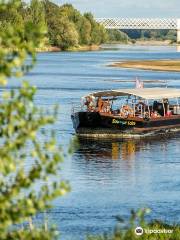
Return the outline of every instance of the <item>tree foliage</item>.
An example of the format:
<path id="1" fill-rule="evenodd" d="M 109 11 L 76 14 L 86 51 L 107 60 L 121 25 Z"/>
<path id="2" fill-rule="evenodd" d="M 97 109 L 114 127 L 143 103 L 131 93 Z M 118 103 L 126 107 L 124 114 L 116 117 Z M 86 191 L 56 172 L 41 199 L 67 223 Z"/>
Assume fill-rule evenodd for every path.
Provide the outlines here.
<path id="1" fill-rule="evenodd" d="M 56 108 L 51 114 L 40 109 L 34 104 L 34 98 L 36 91 L 36 86 L 30 86 L 27 82 L 23 82 L 22 86 L 17 90 L 11 90 L 9 91 L 5 88 L 1 96 L 0 107 L 0 239 L 4 240 L 17 239 L 50 239 L 55 238 L 55 231 L 51 229 L 34 228 L 31 222 L 31 217 L 42 211 L 51 207 L 51 201 L 58 196 L 64 195 L 69 189 L 68 183 L 61 180 L 60 175 L 60 164 L 62 160 L 61 152 L 61 148 L 57 145 L 55 135 L 52 130 L 47 131 L 47 125 L 51 125 L 55 122 L 56 116 Z M 13 76 L 17 77 L 22 76 L 30 70 L 35 62 L 35 48 L 38 47 L 44 36 L 44 27 L 37 21 L 30 18 L 23 22 L 20 13 L 20 8 L 22 11 L 22 4 L 19 0 L 14 0 L 10 2 L 0 4 L 0 24 L 1 28 L 0 35 L 0 85 L 6 85 L 8 80 Z M 17 21 L 21 21 L 21 24 L 17 25 Z M 30 228 L 25 224 L 30 223 Z M 3 13 L 7 17 L 2 17 Z"/>
<path id="2" fill-rule="evenodd" d="M 109 42 L 114 43 L 119 42 L 124 43 L 128 43 L 129 38 L 127 34 L 119 30 L 114 29 L 110 29 L 109 31 L 108 29 L 109 41 Z"/>
<path id="3" fill-rule="evenodd" d="M 145 219 L 145 217 L 150 211 L 150 209 L 145 208 L 143 209 L 138 209 L 137 211 L 131 210 L 131 214 L 129 220 L 126 222 L 122 217 L 118 216 L 116 217 L 117 221 L 117 225 L 114 229 L 113 233 L 105 233 L 102 235 L 94 236 L 92 235 L 87 237 L 87 240 L 134 240 L 138 239 L 143 240 L 179 240 L 180 238 L 180 226 L 178 225 L 170 225 L 158 220 L 156 220 L 149 222 Z M 141 227 L 143 230 L 143 234 L 138 236 L 135 232 L 136 227 Z M 148 234 L 148 230 L 154 231 L 161 231 L 161 233 L 156 233 L 150 232 Z M 167 230 L 168 230 L 172 233 L 167 233 L 169 232 Z M 163 231 L 165 230 L 168 232 Z"/>
<path id="4" fill-rule="evenodd" d="M 124 31 L 129 37 L 129 38 L 133 39 L 137 39 L 148 40 L 148 39 L 153 40 L 167 40 L 176 41 L 176 31 L 174 30 L 124 30 Z"/>
<path id="5" fill-rule="evenodd" d="M 35 25 L 40 27 L 46 29 L 46 22 L 45 15 L 44 6 L 42 2 L 38 0 L 31 0 L 30 4 L 29 11 L 30 18 L 33 24 L 35 24 Z"/>
<path id="6" fill-rule="evenodd" d="M 2 10 L 0 13 L 0 18 L 4 23 L 8 24 L 12 24 L 23 27 L 27 23 L 35 24 L 39 27 L 44 31 L 48 30 L 47 31 L 46 38 L 48 38 L 50 45 L 59 47 L 63 50 L 73 47 L 77 47 L 80 45 L 98 45 L 104 43 L 108 40 L 108 36 L 107 32 L 103 26 L 97 23 L 91 13 L 86 13 L 83 15 L 70 4 L 65 4 L 60 6 L 48 0 L 33 0 L 28 4 L 23 2 L 19 0 L 19 5 L 16 9 L 12 6 L 7 10 Z M 46 41 L 40 41 L 45 44 Z"/>
<path id="7" fill-rule="evenodd" d="M 91 14 L 87 13 L 83 15 L 70 4 L 65 4 L 59 7 L 59 6 L 47 0 L 44 1 L 46 19 L 48 27 L 48 34 L 51 44 L 57 46 L 61 47 L 62 49 L 66 49 L 70 47 L 81 45 L 85 45 L 100 44 L 106 42 L 108 36 L 106 30 L 101 25 L 96 22 Z"/>

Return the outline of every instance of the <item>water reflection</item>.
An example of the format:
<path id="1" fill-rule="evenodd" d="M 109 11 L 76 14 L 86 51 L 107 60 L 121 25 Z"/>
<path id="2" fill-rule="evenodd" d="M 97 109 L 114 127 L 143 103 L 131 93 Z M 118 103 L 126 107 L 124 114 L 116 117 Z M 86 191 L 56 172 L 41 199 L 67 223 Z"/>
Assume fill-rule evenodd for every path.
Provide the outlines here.
<path id="1" fill-rule="evenodd" d="M 76 154 L 82 154 L 87 161 L 92 160 L 98 161 L 103 160 L 110 159 L 114 161 L 116 161 L 120 159 L 123 160 L 134 160 L 135 156 L 135 153 L 141 149 L 144 145 L 145 143 L 147 146 L 147 143 L 139 141 L 132 140 L 122 141 L 114 141 L 116 140 L 108 141 L 104 141 L 96 140 L 98 141 L 92 140 L 81 140 L 83 139 L 79 140 L 79 147 L 77 151 L 76 150 Z"/>
<path id="2" fill-rule="evenodd" d="M 175 135 L 166 137 L 166 136 L 162 137 L 158 137 L 150 139 L 146 139 L 138 140 L 133 139 L 121 141 L 115 140 L 111 140 L 107 141 L 103 140 L 85 140 L 79 139 L 79 147 L 75 153 L 76 156 L 80 156 L 79 155 L 87 161 L 94 161 L 98 162 L 109 161 L 109 160 L 114 161 L 118 161 L 120 160 L 130 162 L 133 164 L 133 161 L 137 158 L 137 154 L 139 156 L 150 153 L 151 157 L 159 152 L 161 152 L 161 154 L 165 155 L 168 150 L 168 144 L 170 141 L 174 141 L 175 139 L 179 138 L 179 132 Z M 154 151 L 154 148 L 156 148 L 156 151 Z"/>
<path id="3" fill-rule="evenodd" d="M 117 189 L 117 185 L 126 186 L 120 190 L 126 195 L 126 189 L 130 184 L 132 188 L 136 189 L 136 185 L 142 185 L 142 179 L 146 179 L 147 185 L 144 193 L 149 194 L 149 188 L 153 189 L 159 181 L 159 178 L 155 178 L 161 171 L 161 176 L 167 176 L 166 172 L 166 168 L 172 169 L 174 172 L 174 167 L 179 161 L 179 156 L 180 152 L 177 142 L 179 142 L 179 137 L 177 136 L 143 140 L 129 140 L 123 141 L 111 140 L 107 141 L 99 140 L 79 140 L 79 148 L 74 153 L 72 159 L 73 159 L 71 167 L 76 174 L 76 181 L 82 181 L 85 187 L 93 188 L 94 184 L 102 184 L 106 187 L 106 191 L 113 191 L 113 186 Z M 162 188 L 164 184 L 158 183 Z M 170 170 L 168 174 L 170 174 Z"/>
<path id="4" fill-rule="evenodd" d="M 123 160 L 133 160 L 135 155 L 136 147 L 136 146 L 135 142 L 131 140 L 131 141 L 124 142 L 121 144 L 121 148 L 120 155 L 121 155 Z M 120 146 L 119 147 L 120 149 Z"/>

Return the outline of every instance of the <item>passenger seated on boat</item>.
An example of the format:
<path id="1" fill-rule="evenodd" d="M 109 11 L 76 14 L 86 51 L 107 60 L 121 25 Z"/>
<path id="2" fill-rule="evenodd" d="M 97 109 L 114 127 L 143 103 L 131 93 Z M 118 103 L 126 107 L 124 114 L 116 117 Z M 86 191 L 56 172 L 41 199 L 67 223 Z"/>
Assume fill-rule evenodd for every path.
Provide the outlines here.
<path id="1" fill-rule="evenodd" d="M 87 111 L 89 109 L 90 99 L 89 95 L 88 97 L 84 98 L 86 99 L 84 103 L 84 105 L 88 106 L 87 107 Z"/>
<path id="2" fill-rule="evenodd" d="M 153 118 L 157 118 L 162 116 L 156 111 L 155 111 L 151 113 L 151 117 Z"/>
<path id="3" fill-rule="evenodd" d="M 164 116 L 168 117 L 172 116 L 172 111 L 167 111 L 166 115 Z"/>
<path id="4" fill-rule="evenodd" d="M 109 112 L 110 114 L 111 110 L 111 104 L 108 98 L 106 109 L 107 107 L 107 112 Z"/>
<path id="5" fill-rule="evenodd" d="M 135 105 L 135 114 L 138 115 L 142 115 L 144 111 L 147 111 L 144 109 L 147 109 L 147 106 L 144 102 L 140 101 Z"/>
<path id="6" fill-rule="evenodd" d="M 158 101 L 154 101 L 153 104 L 153 110 L 156 110 L 158 106 Z"/>
<path id="7" fill-rule="evenodd" d="M 163 99 L 164 108 L 165 112 L 165 116 L 166 115 L 169 109 L 169 102 L 167 98 L 165 99 Z"/>
<path id="8" fill-rule="evenodd" d="M 107 100 L 109 101 L 103 101 L 103 102 L 102 110 L 100 111 L 107 113 L 111 113 L 111 107 L 109 99 Z"/>
<path id="9" fill-rule="evenodd" d="M 146 107 L 146 104 L 144 102 L 140 101 L 136 104 L 136 108 L 140 111 L 141 109 Z"/>
<path id="10" fill-rule="evenodd" d="M 90 101 L 89 106 L 89 111 L 92 111 L 90 112 L 95 111 L 95 106 L 93 102 L 94 101 Z"/>
<path id="11" fill-rule="evenodd" d="M 89 96 L 86 98 L 86 102 L 84 103 L 87 107 L 87 110 L 91 112 L 94 111 L 95 111 L 96 106 L 95 99 L 94 97 Z"/>
<path id="12" fill-rule="evenodd" d="M 101 97 L 99 97 L 97 101 L 98 112 L 102 112 L 103 105 L 103 101 Z"/>
<path id="13" fill-rule="evenodd" d="M 164 110 L 163 103 L 157 102 L 159 101 L 154 101 L 153 106 L 153 111 L 157 111 L 161 116 L 164 116 Z"/>
<path id="14" fill-rule="evenodd" d="M 134 116 L 134 112 L 132 108 L 128 105 L 125 105 L 121 107 L 120 112 L 120 116 L 122 117 L 126 117 L 124 118 L 129 117 L 133 117 Z"/>
<path id="15" fill-rule="evenodd" d="M 147 110 L 145 110 L 144 115 L 144 119 L 148 120 L 150 117 L 150 112 Z"/>

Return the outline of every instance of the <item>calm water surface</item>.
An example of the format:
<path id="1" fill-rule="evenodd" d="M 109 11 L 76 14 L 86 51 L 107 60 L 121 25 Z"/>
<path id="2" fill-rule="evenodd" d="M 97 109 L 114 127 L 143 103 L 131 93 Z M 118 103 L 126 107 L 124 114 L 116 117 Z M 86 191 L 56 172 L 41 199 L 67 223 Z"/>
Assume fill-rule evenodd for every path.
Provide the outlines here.
<path id="1" fill-rule="evenodd" d="M 107 142 L 103 141 L 92 142 L 86 141 L 81 142 L 75 153 L 64 162 L 62 174 L 64 178 L 69 179 L 73 190 L 66 197 L 58 199 L 54 202 L 54 207 L 48 214 L 50 223 L 55 223 L 62 234 L 61 239 L 66 240 L 84 239 L 85 234 L 103 232 L 112 229 L 115 223 L 115 216 L 119 214 L 127 218 L 131 209 L 147 206 L 152 209 L 151 218 L 156 218 L 172 222 L 176 221 L 180 222 L 180 137 L 176 136 L 166 139 L 162 139 L 138 141 L 123 141 L 125 142 L 111 141 Z M 54 127 L 60 143 L 67 147 L 70 139 L 74 133 L 70 117 L 72 102 L 79 103 L 80 97 L 92 91 L 107 89 L 134 87 L 134 81 L 135 77 L 139 77 L 143 80 L 166 80 L 169 87 L 180 87 L 180 73 L 159 72 L 107 67 L 107 64 L 120 60 L 137 59 L 176 59 L 180 57 L 180 53 L 177 53 L 175 47 L 152 47 L 118 46 L 116 50 L 107 50 L 95 52 L 65 53 L 43 53 L 38 55 L 38 62 L 36 67 L 27 77 L 31 83 L 37 85 L 39 89 L 36 99 L 36 104 L 45 108 L 49 108 L 56 104 L 60 104 L 60 109 L 58 121 Z M 145 83 L 146 87 L 158 86 L 162 86 L 161 81 L 154 83 Z M 11 87 L 16 87 L 20 84 L 16 79 L 11 82 Z"/>

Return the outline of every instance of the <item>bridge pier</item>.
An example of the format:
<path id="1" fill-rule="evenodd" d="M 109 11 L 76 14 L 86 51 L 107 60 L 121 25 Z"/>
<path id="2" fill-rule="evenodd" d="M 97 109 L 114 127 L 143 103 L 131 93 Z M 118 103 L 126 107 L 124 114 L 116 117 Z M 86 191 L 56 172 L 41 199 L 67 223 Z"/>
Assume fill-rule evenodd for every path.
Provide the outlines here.
<path id="1" fill-rule="evenodd" d="M 177 19 L 177 43 L 180 44 L 180 19 Z"/>

